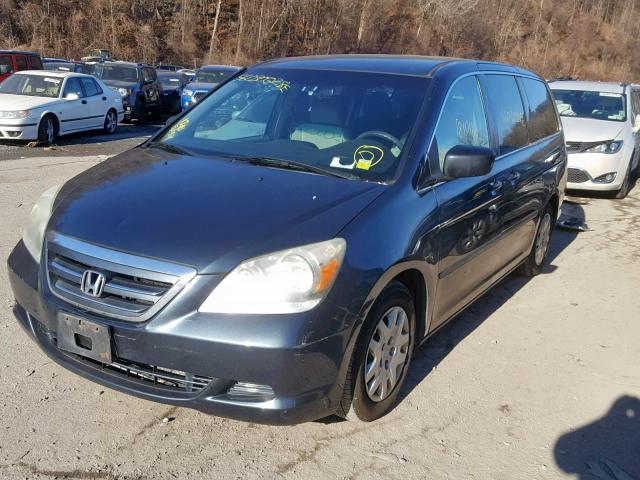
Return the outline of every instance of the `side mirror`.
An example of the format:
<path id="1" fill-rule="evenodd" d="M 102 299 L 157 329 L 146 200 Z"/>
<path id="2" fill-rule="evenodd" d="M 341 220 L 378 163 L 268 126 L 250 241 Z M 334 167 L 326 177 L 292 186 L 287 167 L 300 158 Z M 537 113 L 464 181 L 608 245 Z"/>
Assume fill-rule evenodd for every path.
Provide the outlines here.
<path id="1" fill-rule="evenodd" d="M 77 100 L 80 98 L 78 94 L 74 93 L 69 93 L 65 96 L 65 100 L 72 101 Z"/>
<path id="2" fill-rule="evenodd" d="M 473 177 L 488 175 L 491 171 L 495 157 L 493 152 L 490 148 L 482 147 L 468 146 L 458 145 L 449 150 L 446 155 L 444 161 L 443 173 L 448 177 L 454 178 Z"/>

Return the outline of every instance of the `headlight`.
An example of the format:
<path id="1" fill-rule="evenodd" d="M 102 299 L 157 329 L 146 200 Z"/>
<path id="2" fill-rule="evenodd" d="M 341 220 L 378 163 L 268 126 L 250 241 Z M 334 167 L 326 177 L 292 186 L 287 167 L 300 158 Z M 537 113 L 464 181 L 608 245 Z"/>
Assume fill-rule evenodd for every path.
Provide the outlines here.
<path id="1" fill-rule="evenodd" d="M 44 192 L 34 206 L 30 214 L 29 222 L 23 232 L 22 239 L 27 249 L 33 258 L 39 263 L 40 261 L 44 235 L 47 224 L 51 216 L 54 202 L 57 195 L 62 185 L 57 185 Z"/>
<path id="2" fill-rule="evenodd" d="M 277 252 L 259 257 L 243 262 L 224 278 L 199 308 L 200 312 L 213 313 L 256 314 L 278 314 L 302 312 L 312 309 L 326 297 L 332 286 L 340 268 L 346 248 L 345 239 L 338 238 L 323 242 Z"/>
<path id="3" fill-rule="evenodd" d="M 31 116 L 32 112 L 31 110 L 22 110 L 20 111 L 0 111 L 0 118 L 7 119 L 23 119 L 28 118 Z"/>
<path id="4" fill-rule="evenodd" d="M 617 153 L 621 148 L 623 144 L 623 140 L 618 140 L 616 141 L 612 141 L 604 142 L 600 144 L 594 146 L 584 151 L 586 153 L 605 153 L 610 154 Z"/>
<path id="5" fill-rule="evenodd" d="M 117 92 L 122 96 L 120 97 L 125 97 L 129 96 L 129 90 L 125 88 L 117 88 Z"/>
<path id="6" fill-rule="evenodd" d="M 186 89 L 182 91 L 185 96 L 192 97 L 194 93 L 194 91 L 189 89 Z"/>

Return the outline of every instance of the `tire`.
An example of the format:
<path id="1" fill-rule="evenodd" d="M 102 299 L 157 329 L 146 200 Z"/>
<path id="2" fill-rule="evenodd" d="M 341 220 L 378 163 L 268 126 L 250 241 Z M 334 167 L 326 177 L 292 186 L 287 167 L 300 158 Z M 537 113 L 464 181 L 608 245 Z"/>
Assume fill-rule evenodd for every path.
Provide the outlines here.
<path id="1" fill-rule="evenodd" d="M 115 110 L 111 109 L 106 113 L 103 129 L 106 134 L 114 134 L 117 130 L 117 114 Z"/>
<path id="2" fill-rule="evenodd" d="M 614 198 L 619 199 L 624 199 L 629 192 L 631 185 L 631 163 L 627 169 L 621 188 L 615 193 Z"/>
<path id="3" fill-rule="evenodd" d="M 44 116 L 40 122 L 38 129 L 38 143 L 43 146 L 47 146 L 51 145 L 54 141 L 57 135 L 56 123 L 54 117 L 50 114 Z"/>
<path id="4" fill-rule="evenodd" d="M 131 113 L 131 120 L 134 120 L 138 122 L 138 123 L 142 123 L 144 120 L 145 107 L 142 101 L 137 99 L 135 103 Z"/>
<path id="5" fill-rule="evenodd" d="M 409 291 L 401 282 L 393 281 L 382 292 L 369 312 L 361 330 L 348 369 L 342 400 L 336 412 L 337 416 L 354 421 L 371 422 L 387 414 L 396 404 L 410 366 L 415 342 L 416 323 L 414 301 Z M 376 349 L 370 347 L 382 343 L 378 354 L 372 355 Z M 389 372 L 395 372 L 395 383 L 390 377 Z M 365 383 L 366 375 L 365 369 L 372 373 Z M 393 368 L 394 357 L 400 363 Z M 383 357 L 378 365 L 378 355 Z M 398 329 L 394 331 L 395 325 Z"/>
<path id="6" fill-rule="evenodd" d="M 555 212 L 552 206 L 548 205 L 543 212 L 537 228 L 534 243 L 530 253 L 524 263 L 519 267 L 518 271 L 522 276 L 531 277 L 538 275 L 541 271 L 548 254 L 550 242 L 555 226 L 554 216 Z"/>

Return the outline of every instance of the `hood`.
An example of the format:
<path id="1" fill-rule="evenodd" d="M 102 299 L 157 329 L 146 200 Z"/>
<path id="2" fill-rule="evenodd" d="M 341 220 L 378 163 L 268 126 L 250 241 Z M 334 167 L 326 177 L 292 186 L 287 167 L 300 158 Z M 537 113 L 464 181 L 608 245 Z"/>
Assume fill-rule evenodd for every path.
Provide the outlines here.
<path id="1" fill-rule="evenodd" d="M 566 142 L 592 142 L 608 140 L 614 140 L 625 126 L 625 122 L 610 121 L 585 118 L 569 117 L 561 117 Z"/>
<path id="2" fill-rule="evenodd" d="M 219 159 L 182 156 L 155 149 L 136 148 L 104 162 L 69 181 L 60 192 L 49 226 L 52 230 L 110 248 L 134 254 L 162 259 L 195 267 L 201 273 L 228 272 L 243 260 L 271 252 L 334 238 L 343 227 L 385 190 L 383 185 L 295 171 L 278 169 Z"/>
<path id="3" fill-rule="evenodd" d="M 101 80 L 103 83 L 110 87 L 119 88 L 133 88 L 137 87 L 138 84 L 136 82 L 132 82 L 117 80 Z"/>
<path id="4" fill-rule="evenodd" d="M 207 92 L 214 88 L 217 84 L 218 83 L 191 82 L 184 88 L 187 88 L 194 91 Z"/>
<path id="5" fill-rule="evenodd" d="M 60 102 L 60 98 L 42 97 L 24 95 L 0 94 L 0 110 L 9 111 L 32 109 L 44 106 L 49 106 Z"/>

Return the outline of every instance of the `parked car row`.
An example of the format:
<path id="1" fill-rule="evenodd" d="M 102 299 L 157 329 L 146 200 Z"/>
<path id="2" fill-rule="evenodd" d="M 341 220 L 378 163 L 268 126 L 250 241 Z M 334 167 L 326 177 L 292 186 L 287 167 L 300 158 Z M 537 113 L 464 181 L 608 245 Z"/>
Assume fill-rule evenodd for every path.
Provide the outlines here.
<path id="1" fill-rule="evenodd" d="M 11 140 L 37 140 L 44 144 L 49 144 L 59 135 L 99 127 L 110 133 L 116 130 L 118 120 L 141 121 L 147 119 L 158 120 L 163 112 L 172 115 L 192 106 L 217 85 L 239 71 L 240 67 L 218 66 L 205 66 L 193 71 L 177 65 L 159 65 L 155 68 L 147 64 L 110 60 L 111 56 L 107 50 L 93 50 L 90 56 L 78 61 L 59 58 L 45 58 L 44 62 L 36 52 L 0 51 L 0 117 L 0 138 Z M 100 97 L 104 103 L 101 111 L 92 100 L 94 96 Z M 97 80 L 96 88 L 90 88 L 91 84 L 84 76 Z M 97 121 L 99 116 L 104 120 L 104 125 Z M 119 98 L 117 103 L 113 101 L 114 94 Z M 9 81 L 13 73 L 19 76 Z M 115 112 L 112 116 L 109 112 L 111 107 Z M 79 116 L 80 111 L 90 110 Z M 79 88 L 71 88 L 78 82 Z"/>

